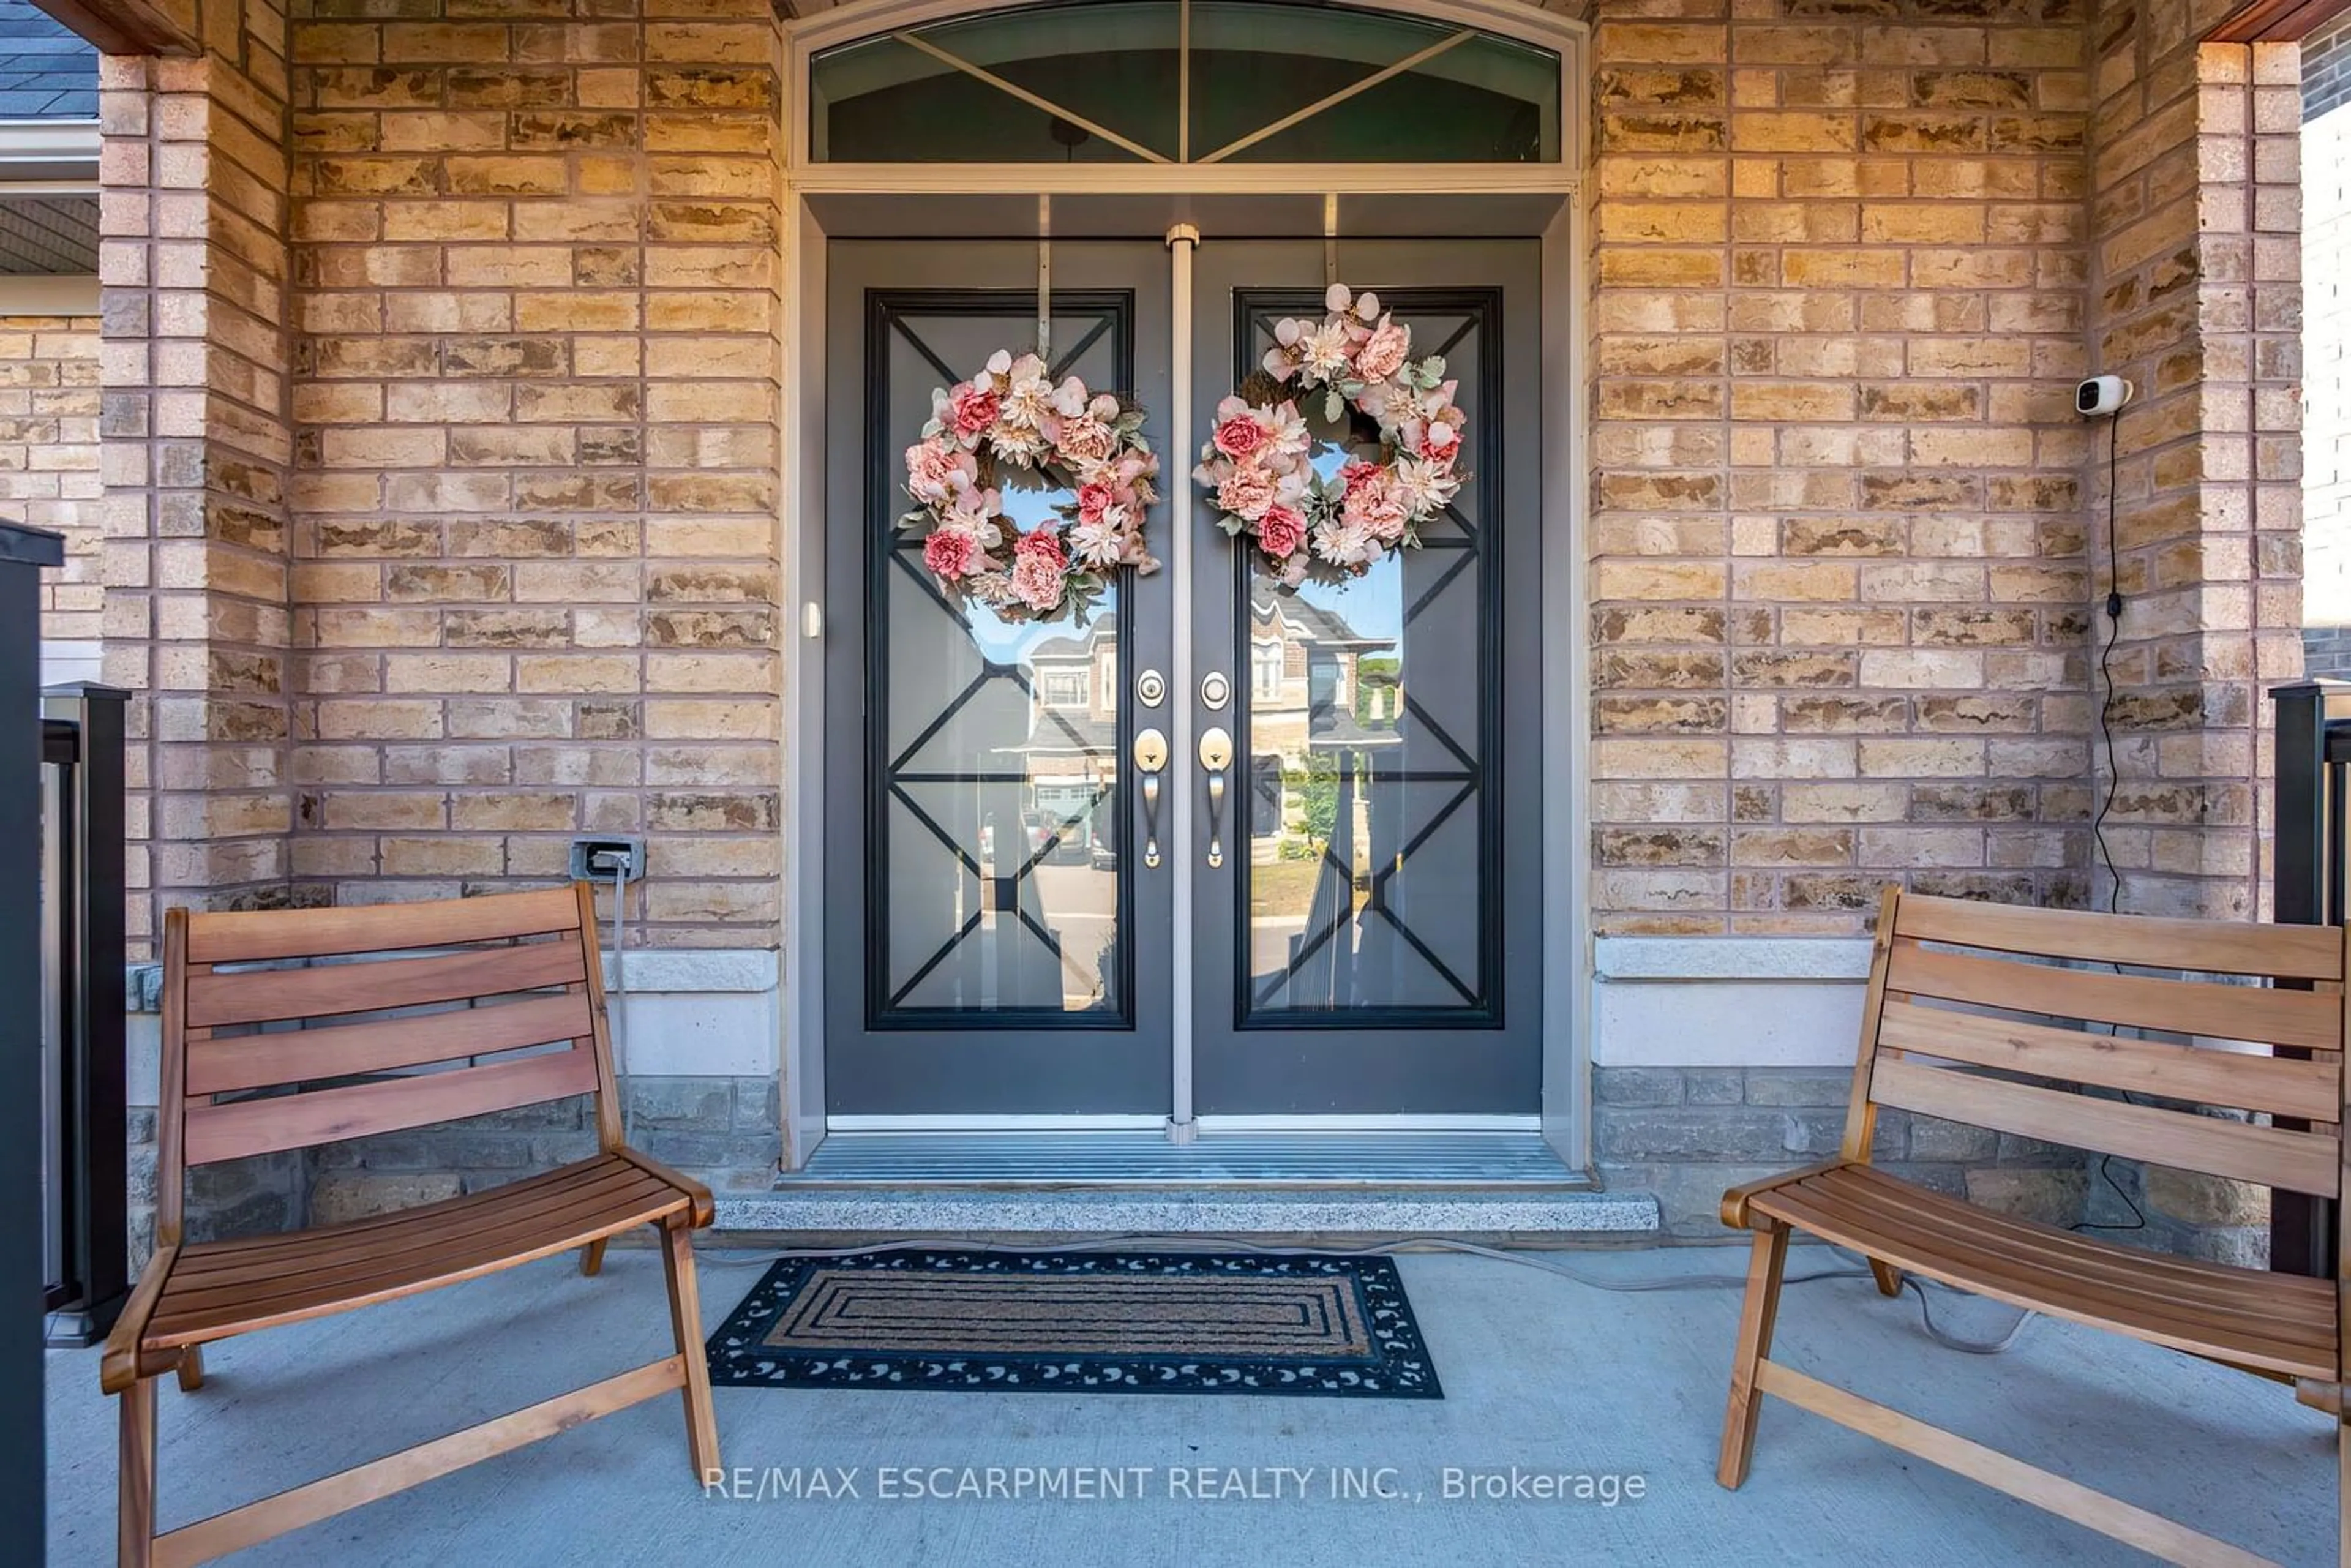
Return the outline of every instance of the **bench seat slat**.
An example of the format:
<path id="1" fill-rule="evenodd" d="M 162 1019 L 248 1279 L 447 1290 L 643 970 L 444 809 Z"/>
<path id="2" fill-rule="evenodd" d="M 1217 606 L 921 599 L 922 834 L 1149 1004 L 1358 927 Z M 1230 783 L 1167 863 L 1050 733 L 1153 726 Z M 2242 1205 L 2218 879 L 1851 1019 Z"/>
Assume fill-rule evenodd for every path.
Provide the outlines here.
<path id="1" fill-rule="evenodd" d="M 467 1210 L 473 1199 L 494 1190 L 503 1204 L 522 1205 L 569 1186 L 579 1179 L 571 1166 L 544 1171 L 473 1194 L 399 1208 L 328 1227 L 288 1232 L 261 1234 L 184 1247 L 175 1272 L 182 1276 L 233 1268 L 265 1269 L 298 1261 L 319 1247 L 321 1237 L 331 1236 L 339 1246 L 362 1240 L 380 1231 L 402 1230 L 418 1218 Z"/>
<path id="2" fill-rule="evenodd" d="M 2341 997 L 2324 993 L 2106 974 L 1927 949 L 1903 939 L 1894 948 L 1886 988 L 1887 993 L 1927 997 L 2021 1011 L 2174 1032 L 2331 1051 L 2341 1049 Z"/>
<path id="3" fill-rule="evenodd" d="M 190 1291 L 174 1267 L 141 1343 L 161 1351 L 342 1311 L 467 1279 L 580 1247 L 588 1241 L 687 1210 L 691 1197 L 614 1155 L 600 1155 L 552 1172 L 560 1186 L 598 1196 L 552 1210 L 526 1232 L 498 1224 L 505 1189 L 493 1189 L 394 1216 L 374 1233 L 388 1243 L 408 1226 L 431 1226 L 445 1238 L 442 1245 L 309 1266 L 289 1261 L 276 1282 L 260 1282 L 244 1296 L 208 1286 Z M 245 1244 L 232 1240 L 193 1249 L 197 1257 L 233 1258 Z M 332 1241 L 340 1227 L 299 1234 L 305 1242 Z M 474 1215 L 482 1221 L 478 1231 L 449 1223 L 452 1215 Z M 381 1267 L 379 1257 L 399 1258 L 397 1268 Z M 609 1183 L 616 1169 L 626 1174 L 617 1186 Z M 187 1279 L 200 1282 L 211 1276 L 193 1273 Z"/>
<path id="4" fill-rule="evenodd" d="M 592 1052 L 573 1049 L 487 1065 L 221 1104 L 191 1100 L 186 1105 L 184 1137 L 184 1162 L 192 1166 L 411 1128 L 597 1091 L 598 1078 Z"/>
<path id="5" fill-rule="evenodd" d="M 564 1180 L 517 1197 L 501 1187 L 392 1212 L 402 1222 L 380 1231 L 348 1226 L 321 1227 L 289 1234 L 298 1244 L 293 1249 L 258 1249 L 215 1255 L 200 1249 L 181 1260 L 176 1270 L 176 1289 L 184 1291 L 262 1288 L 289 1271 L 376 1257 L 463 1239 L 487 1226 L 513 1219 L 536 1220 L 597 1196 L 601 1188 L 624 1186 L 628 1174 L 614 1168 L 584 1176 L 569 1172 Z M 487 1216 L 470 1199 L 497 1191 L 499 1203 Z"/>
<path id="6" fill-rule="evenodd" d="M 2203 1264 L 2194 1266 L 2209 1274 L 2207 1300 L 2163 1300 L 2106 1290 L 2074 1268 L 2044 1261 L 2043 1255 L 2002 1251 L 1998 1242 L 1970 1240 L 1985 1211 L 1863 1166 L 1847 1166 L 1834 1186 L 1815 1176 L 1756 1197 L 1754 1207 L 1776 1219 L 1915 1272 L 1995 1299 L 2189 1352 L 2294 1376 L 2335 1378 L 2334 1282 Z M 2095 1257 L 2133 1257 L 2130 1249 L 2039 1226 L 2043 1240 L 2078 1267 Z M 2228 1322 L 2217 1322 L 2210 1298 L 2232 1301 Z M 1880 1201 L 1889 1189 L 1899 1189 L 1900 1203 Z"/>
<path id="7" fill-rule="evenodd" d="M 579 943 L 557 941 L 499 948 L 481 948 L 432 956 L 274 970 L 254 970 L 188 976 L 184 1022 L 191 1030 L 305 1019 L 463 1001 L 579 982 L 586 975 Z"/>
<path id="8" fill-rule="evenodd" d="M 1986 1258 L 1990 1269 L 2031 1268 L 2076 1281 L 2085 1291 L 2109 1291 L 2205 1322 L 2276 1333 L 2279 1337 L 2322 1350 L 2333 1344 L 2335 1304 L 2331 1292 L 2295 1288 L 2252 1291 L 2240 1271 L 2131 1248 L 1975 1207 L 1965 1209 L 1966 1229 L 1959 1230 L 1952 1211 L 1959 1200 L 1866 1170 L 1846 1167 L 1824 1173 L 1812 1183 L 1815 1196 L 1874 1211 L 1929 1236 L 1939 1236 L 1953 1253 Z"/>
<path id="9" fill-rule="evenodd" d="M 1991 1067 L 2189 1102 L 2334 1123 L 2341 1112 L 2341 1058 L 2335 1052 L 2307 1060 L 2265 1057 L 2157 1041 L 2116 1040 L 2112 1035 L 2043 1026 L 1893 998 L 1884 1008 L 1880 1045 Z"/>
<path id="10" fill-rule="evenodd" d="M 432 1014 L 189 1042 L 185 1091 L 193 1097 L 298 1082 L 306 1078 L 359 1076 L 537 1045 L 588 1039 L 593 1027 L 584 994 L 568 993 Z"/>
<path id="11" fill-rule="evenodd" d="M 305 909 L 292 919 L 283 911 L 212 913 L 193 915 L 188 925 L 188 962 L 192 965 L 225 964 L 405 949 L 579 930 L 580 911 L 575 891 L 568 886 L 522 894 L 413 904 Z"/>
<path id="12" fill-rule="evenodd" d="M 2137 967 L 2325 981 L 2343 980 L 2344 944 L 2339 929 L 2326 926 L 2228 923 L 2149 916 L 2112 915 L 1911 895 L 1901 904 L 1901 934 L 1918 939 L 2036 956 Z"/>
<path id="13" fill-rule="evenodd" d="M 613 1166 L 580 1174 L 573 1180 L 528 1204 L 478 1203 L 357 1241 L 339 1244 L 330 1227 L 310 1233 L 313 1246 L 296 1259 L 181 1274 L 162 1307 L 175 1316 L 210 1312 L 226 1307 L 260 1308 L 310 1292 L 325 1281 L 346 1291 L 360 1291 L 387 1281 L 408 1278 L 440 1256 L 481 1247 L 496 1249 L 522 1247 L 550 1228 L 567 1231 L 582 1217 L 665 1191 L 664 1185 L 631 1167 Z"/>
<path id="14" fill-rule="evenodd" d="M 1870 1096 L 1877 1103 L 2040 1140 L 2303 1193 L 2331 1197 L 2336 1189 L 2341 1148 L 2334 1135 L 2283 1130 L 2066 1092 L 1881 1056 L 1871 1070 Z"/>

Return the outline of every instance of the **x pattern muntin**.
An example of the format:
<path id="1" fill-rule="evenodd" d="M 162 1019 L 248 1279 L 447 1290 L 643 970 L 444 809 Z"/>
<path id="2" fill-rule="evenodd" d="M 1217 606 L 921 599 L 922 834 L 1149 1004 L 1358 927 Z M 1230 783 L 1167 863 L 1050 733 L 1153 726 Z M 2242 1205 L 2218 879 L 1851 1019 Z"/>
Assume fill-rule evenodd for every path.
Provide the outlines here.
<path id="1" fill-rule="evenodd" d="M 1051 811 L 1053 830 L 1010 873 L 989 876 L 978 855 L 914 796 L 923 786 L 947 788 L 1024 784 L 1027 773 L 963 768 L 926 770 L 916 766 L 920 755 L 974 700 L 1000 682 L 1010 684 L 1023 697 L 1025 708 L 1058 728 L 1077 756 L 1092 761 L 1105 755 L 1060 715 L 1037 702 L 1035 688 L 1024 666 L 983 656 L 977 672 L 932 716 L 918 735 L 884 761 L 883 783 L 887 795 L 970 879 L 1015 891 L 992 912 L 1013 916 L 1015 929 L 1028 933 L 1081 986 L 1096 983 L 1062 949 L 1055 936 L 1040 923 L 1018 892 L 1061 845 L 1069 831 L 1112 796 L 1112 786 L 1103 783 L 1088 792 L 1075 808 Z M 920 561 L 921 541 L 898 537 L 888 508 L 877 525 L 889 529 L 888 565 L 921 591 L 922 602 L 952 625 L 947 636 L 968 635 L 966 612 L 946 599 Z M 923 983 L 976 935 L 987 930 L 987 902 L 975 899 L 975 906 L 955 930 L 890 990 L 886 1004 L 893 1011 L 904 1007 Z M 900 311 L 890 322 L 897 336 L 937 374 L 952 383 L 964 378 Z M 1115 325 L 1114 315 L 1098 312 L 1050 368 L 1055 380 L 1065 376 Z M 900 843 L 885 824 L 876 823 L 877 852 L 886 860 Z"/>
<path id="2" fill-rule="evenodd" d="M 1466 1009 L 1488 1007 L 1480 973 L 1465 979 L 1407 920 L 1397 907 L 1397 880 L 1447 823 L 1473 803 L 1483 809 L 1484 771 L 1475 755 L 1407 693 L 1397 730 L 1434 740 L 1454 762 L 1452 768 L 1378 770 L 1372 754 L 1358 751 L 1352 759 L 1358 789 L 1435 785 L 1454 787 L 1437 809 L 1373 874 L 1361 916 L 1378 920 L 1426 964 Z M 1455 557 L 1405 610 L 1400 622 L 1405 632 L 1479 560 L 1479 527 L 1457 503 L 1443 511 L 1459 537 L 1423 539 L 1420 549 L 1449 552 Z M 1351 895 L 1314 931 L 1301 941 L 1287 964 L 1258 983 L 1249 1002 L 1252 1012 L 1314 1010 L 1280 1007 L 1278 998 L 1322 950 L 1355 922 L 1358 914 Z M 1434 352 L 1449 357 L 1481 324 L 1479 313 L 1472 311 L 1444 339 Z M 1353 873 L 1324 843 L 1320 850 L 1320 865 L 1352 889 Z M 1279 312 L 1268 310 L 1251 319 L 1256 338 L 1270 342 Z M 1334 716 L 1332 702 L 1325 697 L 1309 708 L 1310 731 Z M 1481 609 L 1477 621 L 1479 640 L 1488 633 Z M 1490 875 L 1490 867 L 1479 866 L 1480 876 Z"/>

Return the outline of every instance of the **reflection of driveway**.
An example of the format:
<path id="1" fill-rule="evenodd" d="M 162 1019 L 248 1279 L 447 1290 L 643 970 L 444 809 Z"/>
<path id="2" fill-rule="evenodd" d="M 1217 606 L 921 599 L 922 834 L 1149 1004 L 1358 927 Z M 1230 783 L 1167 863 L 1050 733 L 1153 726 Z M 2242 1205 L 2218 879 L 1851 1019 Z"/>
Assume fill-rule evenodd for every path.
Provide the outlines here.
<path id="1" fill-rule="evenodd" d="M 1048 863 L 1038 866 L 1033 874 L 1040 901 L 1049 916 L 1066 925 L 1072 917 L 1106 921 L 1115 916 L 1117 881 L 1115 873 L 1082 865 L 1055 865 Z"/>
<path id="2" fill-rule="evenodd" d="M 1290 960 L 1291 942 L 1304 933 L 1306 923 L 1304 915 L 1293 917 L 1260 915 L 1252 920 L 1251 946 L 1252 973 L 1260 978 L 1283 973 Z M 1346 933 L 1331 938 L 1336 942 L 1345 939 Z"/>
<path id="3" fill-rule="evenodd" d="M 1099 973 L 1098 957 L 1115 937 L 1117 880 L 1115 872 L 1093 870 L 1091 866 L 1040 864 L 1031 874 L 1043 913 L 1042 925 L 1059 934 L 1064 957 L 1063 980 L 1066 1005 L 1081 1009 L 1092 1002 L 1092 983 Z"/>

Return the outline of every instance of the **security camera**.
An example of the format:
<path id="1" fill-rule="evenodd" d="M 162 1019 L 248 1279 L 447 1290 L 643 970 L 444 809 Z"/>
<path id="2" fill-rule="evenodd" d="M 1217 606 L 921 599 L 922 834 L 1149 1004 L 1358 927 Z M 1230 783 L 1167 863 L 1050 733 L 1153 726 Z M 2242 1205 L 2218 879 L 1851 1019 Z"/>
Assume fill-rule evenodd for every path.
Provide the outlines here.
<path id="1" fill-rule="evenodd" d="M 2076 412 L 2085 416 L 2099 416 L 2116 414 L 2133 395 L 2134 388 L 2130 382 L 2116 375 L 2099 375 L 2078 382 L 2075 397 Z"/>

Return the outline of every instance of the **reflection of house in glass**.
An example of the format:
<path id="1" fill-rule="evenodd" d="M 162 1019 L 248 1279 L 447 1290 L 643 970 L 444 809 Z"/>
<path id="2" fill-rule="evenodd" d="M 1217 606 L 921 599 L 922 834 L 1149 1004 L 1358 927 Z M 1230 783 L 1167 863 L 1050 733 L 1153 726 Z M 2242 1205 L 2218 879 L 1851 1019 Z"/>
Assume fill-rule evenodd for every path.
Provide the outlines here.
<path id="1" fill-rule="evenodd" d="M 1248 731 L 1252 785 L 1246 798 L 1251 984 L 1257 1010 L 1324 1013 L 1364 1008 L 1475 1005 L 1479 982 L 1474 759 L 1450 735 L 1448 718 L 1406 704 L 1402 639 L 1395 632 L 1365 632 L 1358 623 L 1405 624 L 1400 575 L 1333 588 L 1310 584 L 1295 596 L 1259 590 L 1250 602 Z M 1424 654 L 1424 688 L 1432 653 L 1439 674 L 1453 653 L 1434 644 Z M 1474 736 L 1474 716 L 1457 724 Z"/>
<path id="2" fill-rule="evenodd" d="M 1046 638 L 1025 653 L 1031 693 L 1028 733 L 1019 744 L 1003 751 L 1026 770 L 1029 785 L 1022 840 L 1029 855 L 1044 850 L 1046 863 L 1090 862 L 1106 868 L 1116 863 L 1115 785 L 1119 763 L 1118 713 L 1120 678 L 1115 615 L 1102 612 L 1083 632 Z"/>
<path id="3" fill-rule="evenodd" d="M 1315 858 L 1336 838 L 1353 845 L 1369 842 L 1364 822 L 1350 822 L 1343 833 L 1332 818 L 1343 777 L 1367 770 L 1368 754 L 1395 747 L 1403 697 L 1395 638 L 1364 635 L 1334 609 L 1259 587 L 1250 604 L 1249 734 L 1252 772 L 1249 830 L 1256 859 Z"/>

